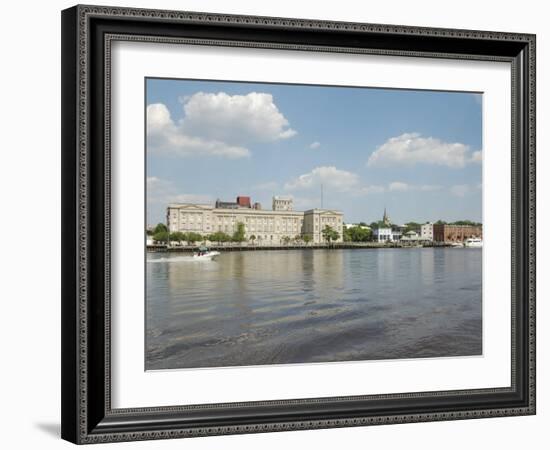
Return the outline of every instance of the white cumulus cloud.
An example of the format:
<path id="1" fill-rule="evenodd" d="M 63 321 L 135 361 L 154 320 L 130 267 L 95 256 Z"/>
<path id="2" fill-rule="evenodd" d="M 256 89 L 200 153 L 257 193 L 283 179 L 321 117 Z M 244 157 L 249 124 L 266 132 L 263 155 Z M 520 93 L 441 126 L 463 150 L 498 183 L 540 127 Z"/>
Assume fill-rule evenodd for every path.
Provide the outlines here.
<path id="1" fill-rule="evenodd" d="M 340 192 L 345 192 L 360 187 L 359 175 L 351 172 L 339 169 L 333 166 L 322 166 L 315 168 L 309 172 L 302 175 L 288 182 L 284 186 L 286 190 L 304 190 L 318 187 L 322 184 L 328 188 Z"/>
<path id="2" fill-rule="evenodd" d="M 270 142 L 290 138 L 297 133 L 289 127 L 289 122 L 278 109 L 271 94 L 253 92 L 246 95 L 229 95 L 223 92 L 211 93 L 200 92 L 181 99 L 184 115 L 183 119 L 177 122 L 172 119 L 169 109 L 162 103 L 147 105 L 147 134 L 149 151 L 180 156 L 217 156 L 229 158 L 242 158 L 251 155 L 247 145 L 260 142 Z"/>
<path id="3" fill-rule="evenodd" d="M 271 94 L 252 92 L 245 95 L 229 95 L 223 92 L 215 93 L 199 92 L 184 100 L 183 107 L 185 114 L 182 124 L 183 130 L 191 134 L 231 143 L 267 142 L 290 138 L 295 135 L 296 131 L 290 128 L 288 120 L 278 109 Z"/>
<path id="4" fill-rule="evenodd" d="M 388 188 L 389 192 L 399 192 L 418 191 L 427 192 L 431 191 L 435 191 L 441 189 L 441 186 L 437 185 L 416 185 L 398 181 L 389 183 Z"/>
<path id="5" fill-rule="evenodd" d="M 311 149 L 318 149 L 321 145 L 321 143 L 317 141 L 314 142 L 309 145 L 310 150 Z"/>
<path id="6" fill-rule="evenodd" d="M 424 137 L 417 133 L 406 133 L 396 137 L 392 137 L 374 151 L 369 158 L 367 164 L 368 166 L 387 167 L 396 165 L 411 166 L 418 164 L 428 164 L 444 166 L 455 168 L 461 168 L 479 156 L 471 153 L 469 146 L 462 143 L 449 143 L 433 137 Z"/>
<path id="7" fill-rule="evenodd" d="M 213 199 L 210 195 L 179 192 L 172 182 L 155 176 L 147 177 L 147 200 L 149 204 L 158 204 L 165 207 L 170 203 L 212 203 Z"/>
<path id="8" fill-rule="evenodd" d="M 472 153 L 470 160 L 471 162 L 475 162 L 479 163 L 482 162 L 482 152 L 480 151 L 476 151 Z"/>
<path id="9" fill-rule="evenodd" d="M 400 182 L 391 182 L 389 185 L 389 190 L 392 191 L 406 191 L 410 190 L 410 185 L 406 184 L 408 183 Z"/>
<path id="10" fill-rule="evenodd" d="M 284 189 L 288 191 L 305 191 L 319 188 L 321 184 L 329 191 L 346 192 L 354 196 L 361 196 L 391 192 L 407 192 L 411 191 L 424 192 L 434 191 L 442 189 L 442 186 L 425 184 L 423 185 L 410 184 L 402 181 L 394 181 L 384 185 L 378 184 L 372 184 L 370 185 L 363 183 L 358 174 L 331 166 L 321 166 L 314 169 L 291 180 L 284 185 Z"/>
<path id="11" fill-rule="evenodd" d="M 243 146 L 231 145 L 221 141 L 208 139 L 198 136 L 193 136 L 183 132 L 182 128 L 173 121 L 167 107 L 161 103 L 152 104 L 147 107 L 147 137 L 148 151 L 166 154 L 176 156 L 220 156 L 230 158 L 240 158 L 249 156 L 249 150 Z"/>

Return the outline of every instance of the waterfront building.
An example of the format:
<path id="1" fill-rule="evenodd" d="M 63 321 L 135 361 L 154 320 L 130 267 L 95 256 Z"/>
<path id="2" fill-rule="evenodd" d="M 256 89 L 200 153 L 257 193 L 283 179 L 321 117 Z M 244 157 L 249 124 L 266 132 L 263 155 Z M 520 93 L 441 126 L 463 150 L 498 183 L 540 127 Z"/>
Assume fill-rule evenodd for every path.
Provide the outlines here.
<path id="1" fill-rule="evenodd" d="M 385 207 L 384 207 L 384 211 L 382 221 L 378 223 L 378 225 L 373 231 L 373 237 L 374 241 L 381 243 L 382 242 L 391 242 L 398 241 L 401 239 L 404 226 L 393 225 L 390 220 Z"/>
<path id="2" fill-rule="evenodd" d="M 326 209 L 313 209 L 305 211 L 294 211 L 292 198 L 273 197 L 273 210 L 262 210 L 258 203 L 252 203 L 249 197 L 239 196 L 235 202 L 216 201 L 215 205 L 188 203 L 169 204 L 167 208 L 167 225 L 170 232 L 195 232 L 205 236 L 217 232 L 222 232 L 232 236 L 237 230 L 238 223 L 242 223 L 245 227 L 245 240 L 253 241 L 255 245 L 279 245 L 285 242 L 286 238 L 295 239 L 297 235 L 301 238 L 307 235 L 312 243 L 316 244 L 325 242 L 322 232 L 327 225 L 331 227 L 338 233 L 339 237 L 335 242 L 343 242 L 343 215 L 341 211 Z"/>
<path id="3" fill-rule="evenodd" d="M 404 240 L 417 240 L 421 237 L 420 236 L 416 231 L 412 230 L 408 231 L 403 234 L 401 239 Z"/>
<path id="4" fill-rule="evenodd" d="M 426 223 L 421 225 L 420 232 L 420 236 L 422 240 L 429 241 L 433 241 L 434 236 L 433 235 L 433 224 L 429 222 Z"/>
<path id="5" fill-rule="evenodd" d="M 433 240 L 439 242 L 463 242 L 469 238 L 478 238 L 482 239 L 482 226 L 468 225 L 437 224 L 436 224 L 433 224 Z"/>
<path id="6" fill-rule="evenodd" d="M 333 242 L 343 242 L 343 214 L 339 211 L 324 209 L 314 209 L 303 212 L 304 217 L 302 233 L 303 236 L 308 235 L 312 243 L 324 243 L 325 241 L 323 234 L 324 227 L 329 226 L 338 233 L 338 238 Z"/>
<path id="7" fill-rule="evenodd" d="M 392 233 L 392 239 L 395 241 L 400 240 L 402 237 L 404 229 L 405 231 L 405 226 L 403 225 L 391 225 Z"/>
<path id="8" fill-rule="evenodd" d="M 272 210 L 275 211 L 293 211 L 293 199 L 289 197 L 286 197 L 274 196 L 272 200 Z"/>
<path id="9" fill-rule="evenodd" d="M 380 243 L 385 242 L 392 242 L 394 241 L 392 229 L 391 227 L 379 227 L 373 230 L 373 237 L 375 241 Z"/>

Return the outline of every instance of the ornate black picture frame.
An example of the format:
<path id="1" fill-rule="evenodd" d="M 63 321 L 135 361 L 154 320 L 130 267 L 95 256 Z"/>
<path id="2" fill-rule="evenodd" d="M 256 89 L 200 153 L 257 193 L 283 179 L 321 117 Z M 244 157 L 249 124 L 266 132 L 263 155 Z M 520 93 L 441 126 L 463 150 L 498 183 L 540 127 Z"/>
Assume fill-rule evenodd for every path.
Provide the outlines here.
<path id="1" fill-rule="evenodd" d="M 62 11 L 62 437 L 76 444 L 322 428 L 535 414 L 535 35 L 524 34 L 321 21 L 90 6 L 77 6 Z M 512 339 L 510 347 L 512 358 L 511 386 L 486 389 L 340 397 L 126 409 L 113 409 L 111 405 L 110 300 L 110 181 L 110 45 L 117 40 L 244 47 L 327 52 L 354 53 L 509 62 L 512 68 L 512 193 Z"/>

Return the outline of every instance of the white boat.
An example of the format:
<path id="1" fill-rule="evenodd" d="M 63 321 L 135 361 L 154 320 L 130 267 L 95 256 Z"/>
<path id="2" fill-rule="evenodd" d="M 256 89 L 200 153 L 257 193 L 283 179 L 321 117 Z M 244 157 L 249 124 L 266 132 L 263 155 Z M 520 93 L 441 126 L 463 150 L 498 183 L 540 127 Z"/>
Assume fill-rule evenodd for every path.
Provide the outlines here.
<path id="1" fill-rule="evenodd" d="M 200 247 L 198 251 L 193 254 L 193 259 L 198 261 L 203 260 L 211 260 L 220 255 L 220 252 L 216 251 L 210 251 L 208 248 L 204 247 Z"/>
<path id="2" fill-rule="evenodd" d="M 461 242 L 453 242 L 455 243 L 451 243 L 451 247 L 456 248 L 463 248 L 464 246 L 465 245 Z"/>
<path id="3" fill-rule="evenodd" d="M 468 248 L 480 248 L 483 246 L 482 241 L 480 238 L 469 238 L 464 241 L 464 246 Z"/>

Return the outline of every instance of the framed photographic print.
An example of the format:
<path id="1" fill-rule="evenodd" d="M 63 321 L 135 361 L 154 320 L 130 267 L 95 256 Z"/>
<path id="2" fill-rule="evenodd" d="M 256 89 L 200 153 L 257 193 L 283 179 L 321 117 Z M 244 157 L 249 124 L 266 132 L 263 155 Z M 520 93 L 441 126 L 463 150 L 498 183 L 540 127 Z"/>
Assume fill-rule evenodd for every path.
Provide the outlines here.
<path id="1" fill-rule="evenodd" d="M 63 187 L 62 374 L 62 437 L 76 444 L 535 414 L 535 35 L 91 6 L 76 6 L 62 12 L 62 183 Z"/>

